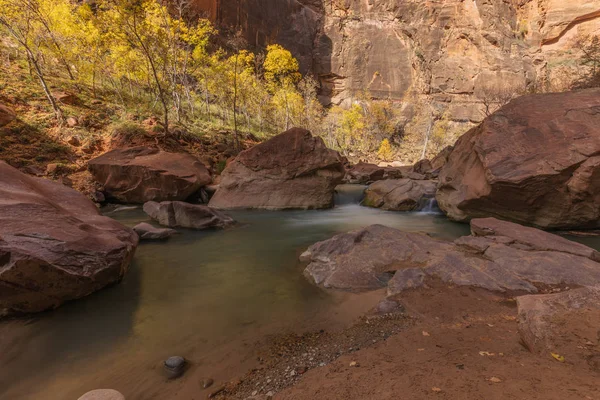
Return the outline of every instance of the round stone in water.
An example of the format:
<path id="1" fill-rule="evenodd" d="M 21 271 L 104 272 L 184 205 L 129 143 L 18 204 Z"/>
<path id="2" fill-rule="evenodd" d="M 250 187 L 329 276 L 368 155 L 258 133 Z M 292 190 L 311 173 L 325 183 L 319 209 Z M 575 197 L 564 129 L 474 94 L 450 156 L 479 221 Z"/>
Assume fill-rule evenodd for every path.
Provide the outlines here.
<path id="1" fill-rule="evenodd" d="M 167 359 L 164 363 L 166 368 L 173 370 L 178 370 L 182 369 L 185 364 L 185 360 L 183 357 L 179 356 L 172 356 Z"/>

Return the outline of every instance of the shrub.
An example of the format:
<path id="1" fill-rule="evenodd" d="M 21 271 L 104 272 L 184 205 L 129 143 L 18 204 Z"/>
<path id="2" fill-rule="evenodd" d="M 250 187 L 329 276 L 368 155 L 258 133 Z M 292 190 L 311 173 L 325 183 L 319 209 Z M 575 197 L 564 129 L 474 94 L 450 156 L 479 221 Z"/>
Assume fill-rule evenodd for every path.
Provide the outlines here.
<path id="1" fill-rule="evenodd" d="M 378 151 L 378 157 L 383 160 L 388 161 L 392 159 L 393 153 L 391 145 L 388 139 L 384 139 L 381 143 L 381 144 Z"/>

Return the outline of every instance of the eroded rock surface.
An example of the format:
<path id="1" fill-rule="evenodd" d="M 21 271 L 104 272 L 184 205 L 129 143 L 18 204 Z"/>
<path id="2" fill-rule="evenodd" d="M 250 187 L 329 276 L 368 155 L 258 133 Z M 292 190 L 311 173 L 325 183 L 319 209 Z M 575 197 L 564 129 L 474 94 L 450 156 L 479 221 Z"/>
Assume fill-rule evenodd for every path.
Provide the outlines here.
<path id="1" fill-rule="evenodd" d="M 0 161 L 0 252 L 0 316 L 17 313 L 37 312 L 55 308 L 67 301 L 83 297 L 106 286 L 121 280 L 126 272 L 138 242 L 138 237 L 132 230 L 109 218 L 101 215 L 95 205 L 79 192 L 48 180 L 28 176 Z"/>
<path id="2" fill-rule="evenodd" d="M 221 209 L 318 209 L 333 207 L 334 187 L 343 181 L 344 171 L 341 158 L 338 153 L 327 148 L 321 138 L 312 136 L 308 130 L 294 128 L 241 153 L 223 171 L 220 186 L 210 201 L 209 206 Z"/>
<path id="3" fill-rule="evenodd" d="M 600 286 L 595 286 L 571 290 L 560 293 L 541 295 L 530 295 L 517 297 L 517 301 L 519 320 L 519 330 L 523 342 L 532 352 L 541 353 L 553 352 L 567 356 L 571 362 L 575 352 L 578 352 L 576 347 L 593 349 L 599 344 L 598 330 L 600 326 Z M 600 357 L 596 356 L 596 362 L 600 360 Z M 575 347 L 565 351 L 570 346 Z"/>
<path id="4" fill-rule="evenodd" d="M 597 254 L 594 250 L 548 233 L 508 222 L 489 218 L 472 221 L 473 235 L 460 238 L 453 242 L 442 241 L 423 234 L 404 232 L 380 225 L 373 225 L 366 228 L 334 236 L 328 240 L 314 244 L 301 256 L 301 260 L 309 263 L 304 274 L 317 284 L 327 288 L 361 291 L 387 287 L 389 296 L 406 290 L 425 286 L 428 279 L 435 278 L 444 282 L 464 286 L 472 286 L 500 292 L 511 291 L 538 293 L 539 286 L 578 285 L 600 284 L 600 263 L 596 262 Z M 478 236 L 482 231 L 485 236 Z"/>
<path id="5" fill-rule="evenodd" d="M 327 0 L 241 0 L 237 2 L 201 0 L 193 2 L 210 13 L 218 23 L 241 29 L 250 44 L 261 47 L 274 41 L 289 49 L 300 61 L 302 72 L 311 72 L 319 79 L 323 89 L 322 98 L 324 102 L 345 103 L 367 88 L 373 97 L 406 101 L 400 110 L 407 119 L 417 123 L 430 116 L 432 109 L 442 108 L 450 120 L 465 125 L 483 120 L 480 92 L 487 86 L 525 87 L 552 77 L 564 66 L 573 64 L 573 41 L 578 35 L 595 34 L 600 27 L 600 6 L 596 0 L 557 0 L 477 1 L 443 0 L 428 3 L 418 0 L 339 1 Z M 415 103 L 430 106 L 417 111 L 410 105 Z"/>
<path id="6" fill-rule="evenodd" d="M 435 196 L 437 182 L 426 180 L 398 179 L 400 180 L 386 180 L 373 183 L 366 190 L 362 205 L 393 211 L 417 211 L 425 208 L 428 204 Z"/>
<path id="7" fill-rule="evenodd" d="M 131 148 L 115 149 L 89 161 L 88 167 L 95 180 L 102 184 L 108 198 L 119 202 L 140 204 L 150 201 L 184 200 L 204 186 L 212 182 L 210 173 L 205 166 L 192 155 L 185 153 L 170 153 L 157 149 L 140 146 Z"/>
<path id="8" fill-rule="evenodd" d="M 472 218 L 494 216 L 547 229 L 591 229 L 600 227 L 600 88 L 564 93 L 525 96 L 513 101 L 485 120 L 480 126 L 469 131 L 458 140 L 439 176 L 440 183 L 436 197 L 440 207 L 450 218 L 460 221 L 467 221 Z"/>
<path id="9" fill-rule="evenodd" d="M 229 216 L 217 210 L 207 206 L 193 204 L 177 201 L 166 201 L 161 203 L 155 202 L 148 202 L 144 204 L 143 209 L 151 218 L 155 220 L 161 225 L 171 227 L 181 227 L 199 230 L 214 228 L 225 228 L 234 225 L 235 221 Z"/>

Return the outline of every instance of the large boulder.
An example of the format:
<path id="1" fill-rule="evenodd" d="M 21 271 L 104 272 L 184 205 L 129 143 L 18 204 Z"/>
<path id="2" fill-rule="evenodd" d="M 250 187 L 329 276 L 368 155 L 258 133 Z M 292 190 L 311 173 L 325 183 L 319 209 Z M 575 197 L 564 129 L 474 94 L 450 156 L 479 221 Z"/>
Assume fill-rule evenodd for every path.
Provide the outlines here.
<path id="1" fill-rule="evenodd" d="M 16 115 L 14 111 L 6 106 L 2 104 L 0 104 L 0 127 L 4 126 L 16 119 Z"/>
<path id="2" fill-rule="evenodd" d="M 334 187 L 340 183 L 345 173 L 341 158 L 338 153 L 327 148 L 321 138 L 312 136 L 308 130 L 294 128 L 239 154 L 224 170 L 219 188 L 209 203 L 210 206 L 222 209 L 320 209 L 333 207 Z"/>
<path id="3" fill-rule="evenodd" d="M 600 286 L 594 286 L 570 290 L 559 293 L 540 295 L 529 295 L 517 297 L 517 301 L 519 324 L 519 331 L 523 344 L 534 353 L 545 354 L 549 357 L 551 352 L 565 357 L 569 363 L 587 363 L 594 369 L 600 372 L 600 353 L 596 350 L 600 340 L 599 334 L 600 320 Z"/>
<path id="4" fill-rule="evenodd" d="M 300 257 L 302 261 L 309 263 L 304 273 L 317 284 L 325 287 L 354 291 L 370 290 L 387 287 L 389 295 L 395 295 L 405 290 L 426 286 L 427 280 L 432 278 L 456 285 L 478 287 L 499 292 L 514 291 L 538 293 L 541 288 L 565 285 L 575 286 L 600 284 L 600 265 L 597 252 L 580 244 L 558 237 L 546 232 L 490 218 L 473 220 L 473 235 L 460 238 L 453 242 L 442 241 L 420 233 L 408 233 L 380 225 L 376 225 L 335 236 L 325 241 L 314 244 Z M 479 232 L 484 232 L 485 236 L 479 236 Z"/>
<path id="5" fill-rule="evenodd" d="M 155 220 L 161 225 L 171 227 L 181 227 L 200 230 L 212 228 L 225 228 L 234 225 L 235 221 L 229 216 L 211 207 L 176 201 L 166 201 L 161 203 L 153 202 L 148 202 L 144 204 L 143 209 L 151 218 Z"/>
<path id="6" fill-rule="evenodd" d="M 212 181 L 210 173 L 205 166 L 192 155 L 185 153 L 172 153 L 153 148 L 141 146 L 131 148 L 115 149 L 89 161 L 88 168 L 96 181 L 103 185 L 106 194 L 109 200 L 114 200 L 125 203 L 143 203 L 151 201 L 184 200 Z"/>
<path id="7" fill-rule="evenodd" d="M 58 307 L 64 302 L 82 297 L 120 280 L 126 272 L 138 242 L 138 237 L 132 230 L 109 218 L 101 215 L 95 205 L 83 195 L 67 187 L 48 180 L 28 176 L 0 161 L 0 252 L 0 316 L 18 313 L 37 312 Z"/>
<path id="8" fill-rule="evenodd" d="M 366 206 L 393 211 L 417 211 L 426 208 L 435 197 L 436 189 L 436 182 L 427 180 L 398 179 L 400 180 L 387 180 L 375 182 L 368 187 L 365 193 L 365 198 L 362 204 Z"/>
<path id="9" fill-rule="evenodd" d="M 458 221 L 467 221 L 472 218 L 494 216 L 547 229 L 600 228 L 600 88 L 563 93 L 524 96 L 509 103 L 459 139 L 440 173 L 440 182 L 436 196 L 440 207 L 451 218 Z"/>

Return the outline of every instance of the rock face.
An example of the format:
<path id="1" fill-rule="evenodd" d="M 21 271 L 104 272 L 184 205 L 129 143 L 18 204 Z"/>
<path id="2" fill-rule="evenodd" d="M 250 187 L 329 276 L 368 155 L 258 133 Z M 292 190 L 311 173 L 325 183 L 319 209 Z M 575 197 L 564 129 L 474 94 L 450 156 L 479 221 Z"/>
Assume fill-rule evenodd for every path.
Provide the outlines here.
<path id="1" fill-rule="evenodd" d="M 417 211 L 425 208 L 434 197 L 436 192 L 436 182 L 427 180 L 398 179 L 400 180 L 386 180 L 373 183 L 366 190 L 362 205 L 393 211 Z"/>
<path id="2" fill-rule="evenodd" d="M 175 229 L 161 228 L 157 228 L 147 223 L 140 223 L 133 227 L 133 229 L 138 235 L 141 240 L 146 240 L 150 241 L 155 240 L 165 240 L 178 233 Z"/>
<path id="3" fill-rule="evenodd" d="M 456 144 L 440 174 L 440 185 L 436 196 L 441 209 L 453 220 L 464 221 L 478 217 L 495 216 L 548 229 L 596 228 L 600 226 L 600 88 L 582 91 L 526 96 L 516 99 L 485 120 L 482 124 L 463 135 Z"/>
<path id="4" fill-rule="evenodd" d="M 210 207 L 202 205 L 196 205 L 188 203 L 176 201 L 168 201 L 160 203 L 152 202 L 148 202 L 144 204 L 143 209 L 149 216 L 163 226 L 176 227 L 181 227 L 200 230 L 212 228 L 224 228 L 234 225 L 235 221 L 227 215 Z"/>
<path id="5" fill-rule="evenodd" d="M 321 81 L 323 102 L 343 103 L 354 97 L 357 92 L 368 89 L 372 96 L 405 101 L 402 111 L 408 119 L 417 120 L 431 114 L 428 107 L 416 113 L 410 105 L 416 102 L 434 108 L 443 107 L 451 120 L 460 123 L 482 121 L 481 102 L 478 96 L 484 86 L 498 84 L 523 87 L 537 80 L 551 79 L 564 61 L 572 57 L 573 39 L 579 34 L 596 33 L 600 27 L 600 6 L 596 0 L 564 0 L 474 1 L 446 0 L 427 2 L 420 0 L 382 0 L 374 1 L 352 0 L 241 0 L 237 2 L 212 0 L 196 0 L 197 6 L 209 12 L 218 23 L 239 28 L 251 45 L 263 46 L 276 41 L 290 50 L 300 61 L 303 72 L 311 71 Z"/>
<path id="6" fill-rule="evenodd" d="M 38 312 L 57 307 L 67 301 L 83 297 L 106 286 L 121 280 L 127 270 L 138 242 L 138 237 L 132 230 L 107 217 L 101 216 L 93 203 L 83 195 L 67 187 L 44 179 L 30 177 L 0 161 L 0 262 L 0 316 L 18 313 Z"/>
<path id="7" fill-rule="evenodd" d="M 309 263 L 304 274 L 319 285 L 329 288 L 356 291 L 370 290 L 387 287 L 389 295 L 394 295 L 406 290 L 425 286 L 431 277 L 457 285 L 478 287 L 499 292 L 516 291 L 538 293 L 538 285 L 594 285 L 600 283 L 600 264 L 597 252 L 587 247 L 539 230 L 490 218 L 472 220 L 472 235 L 460 238 L 453 242 L 440 241 L 423 234 L 403 232 L 392 228 L 376 225 L 355 231 L 338 235 L 328 240 L 314 244 L 301 256 L 301 260 Z"/>
<path id="8" fill-rule="evenodd" d="M 221 209 L 317 209 L 328 208 L 333 205 L 334 189 L 342 181 L 344 170 L 339 154 L 327 148 L 321 138 L 313 137 L 308 130 L 294 128 L 239 154 L 224 170 L 219 188 L 210 201 L 209 206 Z"/>
<path id="9" fill-rule="evenodd" d="M 13 110 L 2 104 L 0 104 L 0 127 L 4 126 L 16 119 L 16 115 Z"/>
<path id="10" fill-rule="evenodd" d="M 593 340 L 593 346 L 598 345 L 598 328 L 600 324 L 600 286 L 581 288 L 560 293 L 543 295 L 530 295 L 517 297 L 517 301 L 519 320 L 519 331 L 524 344 L 533 352 L 542 353 L 551 351 L 560 354 L 573 354 L 561 351 L 561 347 L 570 342 L 577 342 L 576 338 Z M 580 345 L 585 343 L 575 343 Z"/>
<path id="11" fill-rule="evenodd" d="M 204 186 L 212 182 L 211 175 L 204 165 L 191 155 L 184 153 L 171 153 L 152 148 L 140 147 L 113 150 L 89 161 L 88 167 L 95 180 L 102 184 L 109 199 L 125 203 L 143 203 L 149 201 L 184 200 Z"/>

